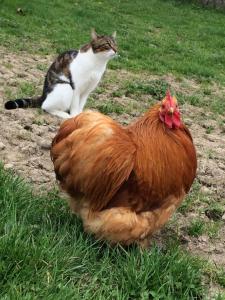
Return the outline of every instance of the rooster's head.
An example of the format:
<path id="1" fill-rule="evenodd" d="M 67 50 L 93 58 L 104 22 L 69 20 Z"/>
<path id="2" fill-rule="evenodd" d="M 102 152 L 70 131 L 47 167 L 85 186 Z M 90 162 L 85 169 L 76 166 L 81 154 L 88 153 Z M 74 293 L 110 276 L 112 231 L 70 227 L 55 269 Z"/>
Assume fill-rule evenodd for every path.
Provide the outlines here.
<path id="1" fill-rule="evenodd" d="M 166 94 L 166 97 L 162 100 L 161 105 L 159 111 L 159 116 L 161 121 L 166 124 L 167 127 L 172 128 L 179 128 L 181 124 L 180 113 L 178 106 L 177 100 L 176 98 L 171 96 L 169 89 Z"/>

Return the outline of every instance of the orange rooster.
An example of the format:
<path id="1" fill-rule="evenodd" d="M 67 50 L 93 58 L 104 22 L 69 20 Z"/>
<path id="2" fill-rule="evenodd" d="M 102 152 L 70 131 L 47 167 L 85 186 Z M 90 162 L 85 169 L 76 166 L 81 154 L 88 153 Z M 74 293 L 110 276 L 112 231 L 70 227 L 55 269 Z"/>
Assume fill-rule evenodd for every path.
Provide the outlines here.
<path id="1" fill-rule="evenodd" d="M 86 231 L 94 234 L 98 238 L 107 240 L 113 243 L 129 244 L 136 243 L 146 245 L 151 235 L 164 224 L 179 205 L 189 190 L 196 175 L 197 162 L 195 149 L 190 132 L 181 120 L 176 98 L 171 96 L 168 91 L 166 96 L 160 104 L 156 104 L 142 117 L 134 123 L 126 127 L 121 126 L 110 118 L 99 113 L 89 111 L 81 113 L 77 117 L 66 120 L 61 126 L 58 133 L 52 142 L 51 154 L 57 179 L 59 180 L 62 188 L 71 196 L 70 205 L 73 212 L 81 217 Z"/>

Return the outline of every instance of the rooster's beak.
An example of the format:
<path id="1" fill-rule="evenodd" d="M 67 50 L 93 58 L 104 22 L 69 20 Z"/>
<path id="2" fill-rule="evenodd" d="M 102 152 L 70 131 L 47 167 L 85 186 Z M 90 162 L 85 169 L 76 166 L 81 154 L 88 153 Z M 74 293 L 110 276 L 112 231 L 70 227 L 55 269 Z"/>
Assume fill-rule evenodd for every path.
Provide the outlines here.
<path id="1" fill-rule="evenodd" d="M 169 111 L 172 116 L 174 112 L 174 108 L 171 107 L 169 110 Z"/>

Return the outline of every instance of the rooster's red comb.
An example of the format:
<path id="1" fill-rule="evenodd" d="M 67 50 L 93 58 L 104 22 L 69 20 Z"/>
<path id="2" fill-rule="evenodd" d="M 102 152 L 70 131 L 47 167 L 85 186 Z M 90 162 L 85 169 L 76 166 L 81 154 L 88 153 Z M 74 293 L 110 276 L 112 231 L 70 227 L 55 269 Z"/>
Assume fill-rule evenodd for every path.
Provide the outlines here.
<path id="1" fill-rule="evenodd" d="M 169 89 L 167 89 L 166 94 L 166 100 L 169 101 L 170 105 L 172 102 L 172 97 Z"/>
<path id="2" fill-rule="evenodd" d="M 171 107 L 174 103 L 177 104 L 177 100 L 175 96 L 172 96 L 169 89 L 166 91 L 166 98 L 165 96 L 164 100 L 170 103 L 169 104 Z"/>

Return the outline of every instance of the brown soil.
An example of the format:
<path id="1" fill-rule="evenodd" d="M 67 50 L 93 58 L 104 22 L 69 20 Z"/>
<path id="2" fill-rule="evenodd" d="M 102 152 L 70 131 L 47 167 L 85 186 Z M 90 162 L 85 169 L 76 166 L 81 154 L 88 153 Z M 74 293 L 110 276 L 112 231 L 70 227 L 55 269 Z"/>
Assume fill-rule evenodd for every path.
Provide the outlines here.
<path id="1" fill-rule="evenodd" d="M 5 168 L 12 168 L 28 181 L 33 183 L 36 188 L 41 190 L 50 189 L 56 184 L 52 163 L 50 159 L 49 150 L 51 142 L 62 120 L 44 113 L 37 109 L 18 110 L 8 111 L 4 110 L 3 104 L 7 99 L 10 90 L 11 95 L 16 96 L 19 85 L 23 82 L 31 82 L 39 94 L 41 90 L 45 71 L 38 70 L 38 66 L 42 65 L 46 69 L 53 57 L 31 56 L 26 53 L 16 54 L 7 53 L 4 48 L 0 48 L 0 53 L 2 60 L 0 67 L 0 118 L 1 122 L 0 143 L 0 160 L 3 161 Z M 225 195 L 225 127 L 216 120 L 213 119 L 213 114 L 201 108 L 197 108 L 189 105 L 183 105 L 182 110 L 185 121 L 192 133 L 198 154 L 198 179 L 201 184 L 201 193 L 209 197 L 214 201 L 224 205 Z M 225 228 L 224 224 L 225 214 L 221 217 L 222 224 L 217 237 L 211 238 L 206 234 L 196 238 L 188 235 L 186 231 L 187 224 L 192 220 L 197 217 L 207 222 L 211 222 L 205 213 L 206 204 L 202 204 L 202 211 L 199 215 L 199 205 L 198 207 L 194 203 L 192 209 L 186 214 L 177 213 L 174 218 L 171 224 L 172 231 L 176 231 L 180 239 L 188 249 L 209 259 L 217 264 L 225 266 Z M 134 78 L 139 76 L 123 71 L 108 71 L 102 83 L 106 89 L 106 94 L 97 95 L 98 101 L 104 101 L 107 95 L 110 95 L 111 91 L 116 89 L 113 78 L 121 80 L 130 76 Z M 123 123 L 128 123 L 141 113 L 137 111 L 130 114 L 123 114 L 119 116 L 112 114 L 112 117 Z M 177 89 L 181 89 L 180 83 L 174 80 L 173 76 L 165 76 L 164 78 Z M 188 92 L 187 84 L 193 90 L 198 89 L 198 84 L 193 81 L 189 81 L 185 79 L 187 83 L 184 92 Z M 117 101 L 125 104 L 134 100 L 125 97 L 119 98 L 118 96 Z M 159 236 L 161 240 L 164 235 L 168 233 L 170 229 L 163 229 Z M 137 102 L 136 108 L 141 104 Z M 144 102 L 142 106 L 148 106 Z M 208 127 L 213 130 L 208 131 Z"/>

